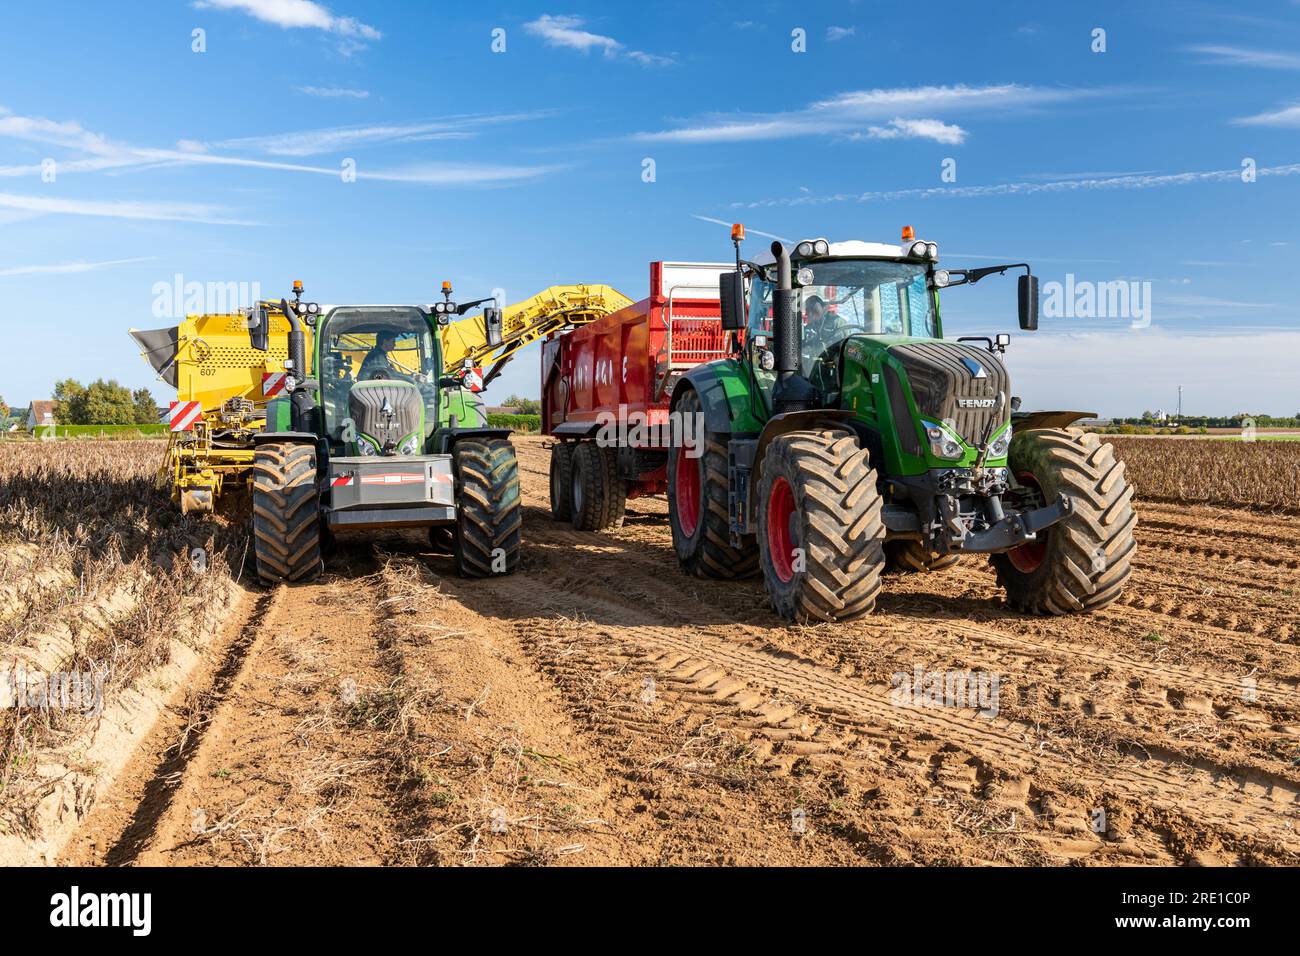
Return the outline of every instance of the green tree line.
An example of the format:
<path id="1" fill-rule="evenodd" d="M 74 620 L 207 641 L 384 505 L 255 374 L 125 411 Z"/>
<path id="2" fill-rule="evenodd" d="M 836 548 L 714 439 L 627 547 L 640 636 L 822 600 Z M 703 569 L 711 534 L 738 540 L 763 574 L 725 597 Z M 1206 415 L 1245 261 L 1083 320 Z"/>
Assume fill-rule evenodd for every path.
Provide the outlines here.
<path id="1" fill-rule="evenodd" d="M 148 389 L 142 388 L 133 391 L 114 380 L 97 380 L 89 385 L 83 385 L 75 379 L 68 378 L 56 383 L 54 393 L 56 421 L 63 425 L 110 425 L 153 424 L 158 421 L 158 405 Z"/>

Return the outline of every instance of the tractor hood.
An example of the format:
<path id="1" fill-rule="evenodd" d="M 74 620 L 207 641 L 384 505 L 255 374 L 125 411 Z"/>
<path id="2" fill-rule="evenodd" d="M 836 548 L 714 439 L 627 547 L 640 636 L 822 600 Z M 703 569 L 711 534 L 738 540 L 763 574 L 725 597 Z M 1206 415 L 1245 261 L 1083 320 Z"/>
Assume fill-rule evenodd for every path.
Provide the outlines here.
<path id="1" fill-rule="evenodd" d="M 987 350 L 959 343 L 928 339 L 915 339 L 888 346 L 888 353 L 902 365 L 916 405 L 921 414 L 936 422 L 947 422 L 970 445 L 977 446 L 986 436 L 1000 427 L 1010 416 L 1010 381 L 1008 372 L 1000 358 Z"/>

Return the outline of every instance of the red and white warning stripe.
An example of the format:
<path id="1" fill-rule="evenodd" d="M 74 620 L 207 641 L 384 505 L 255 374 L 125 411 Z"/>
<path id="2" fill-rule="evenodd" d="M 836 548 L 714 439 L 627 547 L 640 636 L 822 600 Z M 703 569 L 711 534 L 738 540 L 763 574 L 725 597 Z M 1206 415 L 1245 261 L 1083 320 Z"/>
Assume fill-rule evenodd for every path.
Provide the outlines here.
<path id="1" fill-rule="evenodd" d="M 169 403 L 169 415 L 170 431 L 175 432 L 192 430 L 193 426 L 202 413 L 201 402 L 191 401 L 184 402 L 179 401 Z"/>
<path id="2" fill-rule="evenodd" d="M 284 389 L 288 372 L 264 372 L 262 378 L 262 392 L 263 396 L 268 398 L 273 397 L 281 393 Z"/>
<path id="3" fill-rule="evenodd" d="M 354 475 L 349 474 L 337 476 L 331 481 L 331 487 L 337 487 L 348 486 L 352 484 Z"/>
<path id="4" fill-rule="evenodd" d="M 477 393 L 483 390 L 484 386 L 483 382 L 482 369 L 478 367 L 466 370 L 463 379 L 464 386 L 472 392 Z"/>

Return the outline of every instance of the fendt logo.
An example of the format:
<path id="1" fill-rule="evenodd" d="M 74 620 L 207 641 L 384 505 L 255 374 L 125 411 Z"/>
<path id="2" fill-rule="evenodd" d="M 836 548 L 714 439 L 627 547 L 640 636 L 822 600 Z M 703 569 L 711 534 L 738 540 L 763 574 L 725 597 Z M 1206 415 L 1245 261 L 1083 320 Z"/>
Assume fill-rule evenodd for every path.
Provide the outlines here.
<path id="1" fill-rule="evenodd" d="M 997 403 L 997 398 L 959 398 L 957 401 L 958 406 L 962 408 L 993 408 Z"/>

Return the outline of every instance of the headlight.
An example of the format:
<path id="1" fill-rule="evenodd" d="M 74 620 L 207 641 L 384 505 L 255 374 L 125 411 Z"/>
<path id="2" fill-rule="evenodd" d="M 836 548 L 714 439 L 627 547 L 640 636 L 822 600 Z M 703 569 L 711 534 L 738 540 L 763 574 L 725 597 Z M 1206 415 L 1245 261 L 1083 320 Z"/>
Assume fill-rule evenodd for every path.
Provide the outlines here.
<path id="1" fill-rule="evenodd" d="M 950 273 L 946 270 L 936 270 L 933 276 L 933 283 L 936 288 L 942 288 L 947 287 L 951 279 Z"/>
<path id="2" fill-rule="evenodd" d="M 813 254 L 813 243 L 807 241 L 803 241 L 798 244 L 796 248 L 796 255 L 801 258 L 805 258 Z"/>
<path id="3" fill-rule="evenodd" d="M 956 436 L 940 425 L 930 422 L 923 422 L 931 452 L 935 456 L 942 459 L 955 460 L 964 457 L 966 450 Z"/>
<path id="4" fill-rule="evenodd" d="M 813 242 L 813 251 L 816 256 L 825 256 L 829 254 L 829 245 L 827 240 L 820 239 Z"/>
<path id="5" fill-rule="evenodd" d="M 400 455 L 407 456 L 413 456 L 418 454 L 420 449 L 419 435 L 411 435 L 399 446 L 398 451 Z"/>
<path id="6" fill-rule="evenodd" d="M 796 278 L 800 285 L 812 285 L 814 278 L 814 273 L 812 269 L 807 267 L 802 267 L 797 271 Z"/>
<path id="7" fill-rule="evenodd" d="M 927 244 L 923 241 L 916 241 L 909 247 L 909 256 L 916 258 L 927 258 Z"/>
<path id="8" fill-rule="evenodd" d="M 1005 457 L 1008 451 L 1012 436 L 1012 429 L 1009 424 L 1002 433 L 992 441 L 988 451 L 988 457 L 993 459 Z"/>
<path id="9" fill-rule="evenodd" d="M 374 456 L 378 454 L 379 450 L 375 444 L 367 438 L 362 436 L 357 436 L 356 443 L 360 454 L 364 456 Z"/>
<path id="10" fill-rule="evenodd" d="M 926 244 L 926 255 L 930 260 L 938 260 L 938 253 L 937 244 L 930 242 Z"/>

